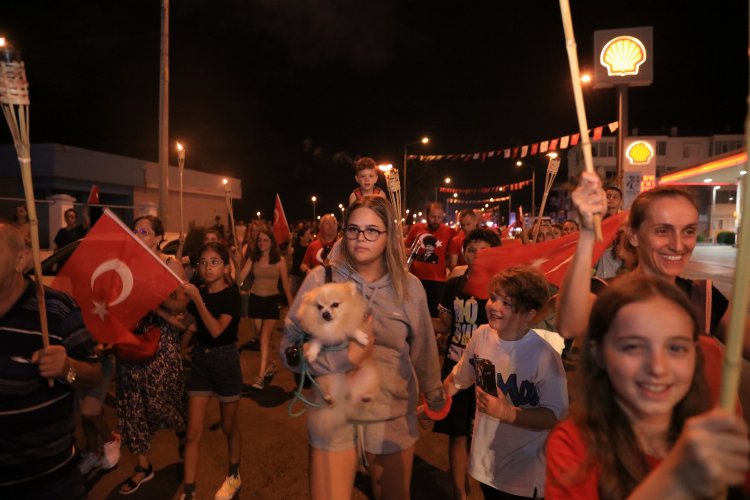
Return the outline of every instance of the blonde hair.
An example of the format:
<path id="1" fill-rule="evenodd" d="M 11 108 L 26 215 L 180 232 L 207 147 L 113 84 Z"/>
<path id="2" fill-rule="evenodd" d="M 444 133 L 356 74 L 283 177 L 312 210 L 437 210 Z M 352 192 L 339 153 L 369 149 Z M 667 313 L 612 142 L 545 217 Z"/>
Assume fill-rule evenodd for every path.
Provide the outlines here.
<path id="1" fill-rule="evenodd" d="M 351 215 L 358 209 L 369 208 L 378 216 L 385 226 L 387 240 L 383 257 L 385 261 L 387 270 L 390 275 L 398 300 L 403 301 L 406 297 L 407 282 L 409 273 L 405 265 L 405 255 L 403 238 L 401 229 L 396 220 L 396 215 L 390 202 L 380 197 L 366 196 L 353 202 L 346 212 L 344 227 L 348 226 Z M 354 262 L 345 243 L 341 247 L 341 253 L 345 262 L 350 268 L 355 269 Z"/>

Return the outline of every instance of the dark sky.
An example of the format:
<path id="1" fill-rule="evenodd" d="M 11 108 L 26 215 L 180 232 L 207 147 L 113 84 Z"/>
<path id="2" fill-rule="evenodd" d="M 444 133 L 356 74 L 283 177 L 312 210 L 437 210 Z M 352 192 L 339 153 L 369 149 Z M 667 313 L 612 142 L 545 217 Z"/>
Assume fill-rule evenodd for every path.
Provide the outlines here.
<path id="1" fill-rule="evenodd" d="M 270 213 L 274 192 L 280 192 L 290 220 L 310 216 L 312 194 L 319 196 L 318 212 L 334 210 L 355 186 L 347 160 L 361 154 L 400 165 L 403 145 L 429 134 L 428 153 L 462 153 L 526 144 L 578 131 L 559 8 L 556 1 L 324 0 L 180 0 L 171 4 L 171 37 L 170 138 L 183 140 L 188 147 L 187 167 L 243 178 L 244 198 L 236 216 L 245 219 L 258 210 Z M 55 142 L 157 161 L 160 0 L 48 2 L 28 0 L 4 3 L 0 28 L 24 54 L 31 91 L 31 142 Z M 733 0 L 705 5 L 681 1 L 599 1 L 573 2 L 572 11 L 581 67 L 591 67 L 593 30 L 637 26 L 654 26 L 654 84 L 630 90 L 630 125 L 645 133 L 662 133 L 677 125 L 681 134 L 741 133 L 747 98 L 747 3 Z M 530 177 L 506 160 L 487 162 L 409 163 L 409 190 L 413 205 L 430 197 L 436 180 L 450 174 L 459 188 L 502 184 Z M 615 91 L 586 90 L 587 115 L 590 127 L 616 120 Z M 543 175 L 546 162 L 539 158 L 537 173 Z M 4 131 L 0 141 L 11 142 Z"/>

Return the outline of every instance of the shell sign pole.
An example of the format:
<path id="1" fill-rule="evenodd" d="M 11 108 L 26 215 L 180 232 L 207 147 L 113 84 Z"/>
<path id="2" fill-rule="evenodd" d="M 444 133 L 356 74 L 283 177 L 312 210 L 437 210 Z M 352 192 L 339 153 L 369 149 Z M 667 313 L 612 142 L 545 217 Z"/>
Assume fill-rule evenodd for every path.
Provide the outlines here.
<path id="1" fill-rule="evenodd" d="M 618 104 L 617 183 L 624 192 L 628 189 L 625 185 L 625 172 L 629 170 L 625 142 L 628 132 L 628 86 L 649 86 L 653 81 L 653 26 L 633 28 L 594 31 L 594 63 L 593 88 L 608 88 L 613 87 L 617 88 Z"/>
<path id="2" fill-rule="evenodd" d="M 624 169 L 623 176 L 623 208 L 628 209 L 637 195 L 641 192 L 654 187 L 656 170 L 655 139 L 651 138 L 637 137 L 639 138 L 625 138 L 623 142 L 625 159 L 623 165 Z"/>

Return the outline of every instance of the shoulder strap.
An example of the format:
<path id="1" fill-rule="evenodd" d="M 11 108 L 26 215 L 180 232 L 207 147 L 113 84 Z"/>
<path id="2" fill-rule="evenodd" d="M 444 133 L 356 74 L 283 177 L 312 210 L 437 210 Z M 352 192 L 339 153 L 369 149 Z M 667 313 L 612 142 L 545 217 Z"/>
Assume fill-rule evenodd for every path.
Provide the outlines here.
<path id="1" fill-rule="evenodd" d="M 333 281 L 332 272 L 332 267 L 328 264 L 324 264 L 325 276 L 325 283 L 330 283 Z"/>

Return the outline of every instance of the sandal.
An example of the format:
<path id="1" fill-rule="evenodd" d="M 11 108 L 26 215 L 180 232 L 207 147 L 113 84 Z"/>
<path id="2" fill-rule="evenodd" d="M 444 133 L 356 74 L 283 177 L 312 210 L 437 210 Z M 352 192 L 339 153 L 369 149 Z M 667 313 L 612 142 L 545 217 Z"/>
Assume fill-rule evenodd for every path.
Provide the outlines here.
<path id="1" fill-rule="evenodd" d="M 265 372 L 263 377 L 266 382 L 267 383 L 271 381 L 275 375 L 277 366 L 275 362 L 271 362 L 267 368 Z"/>
<path id="2" fill-rule="evenodd" d="M 138 474 L 143 474 L 143 478 L 139 481 L 135 481 L 132 476 L 123 482 L 118 490 L 120 494 L 125 495 L 131 494 L 138 490 L 142 483 L 146 482 L 154 478 L 153 466 L 150 463 L 147 469 L 139 465 L 135 465 L 133 477 Z"/>
<path id="3" fill-rule="evenodd" d="M 265 386 L 264 380 L 263 378 L 258 376 L 257 378 L 256 376 L 251 387 L 258 390 L 263 390 Z"/>

